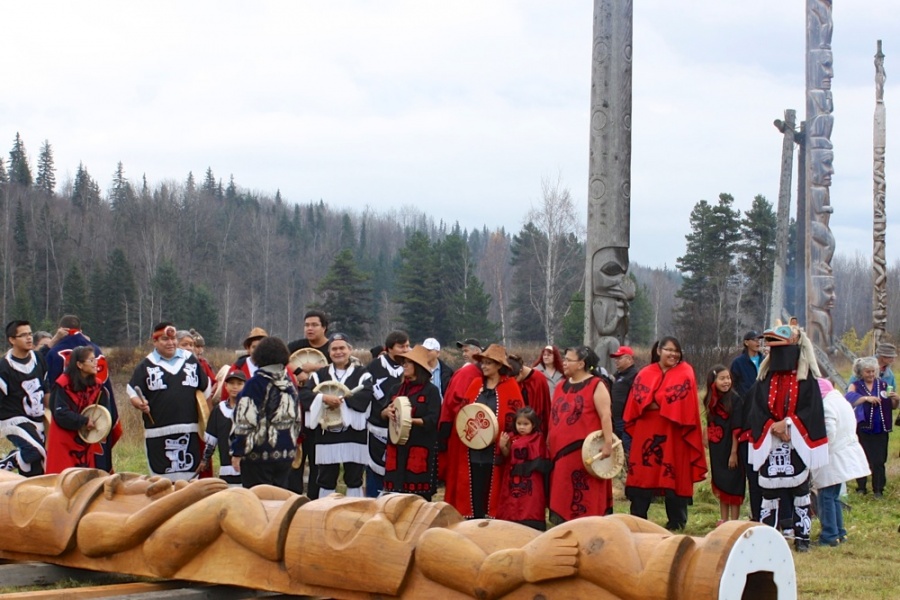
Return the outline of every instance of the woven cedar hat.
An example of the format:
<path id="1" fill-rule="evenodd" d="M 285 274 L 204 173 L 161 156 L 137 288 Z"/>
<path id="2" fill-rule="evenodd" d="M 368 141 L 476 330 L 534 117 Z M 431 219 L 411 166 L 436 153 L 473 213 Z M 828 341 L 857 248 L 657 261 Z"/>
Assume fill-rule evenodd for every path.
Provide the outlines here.
<path id="1" fill-rule="evenodd" d="M 497 344 L 491 344 L 488 348 L 481 352 L 473 355 L 474 359 L 479 361 L 485 358 L 493 360 L 508 368 L 512 368 L 508 361 L 507 352 L 504 346 Z"/>

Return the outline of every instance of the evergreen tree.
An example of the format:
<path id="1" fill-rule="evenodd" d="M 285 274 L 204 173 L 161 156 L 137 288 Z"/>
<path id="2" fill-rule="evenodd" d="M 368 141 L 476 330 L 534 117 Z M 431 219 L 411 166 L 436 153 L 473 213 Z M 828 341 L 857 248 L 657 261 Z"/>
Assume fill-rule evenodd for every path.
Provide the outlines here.
<path id="1" fill-rule="evenodd" d="M 687 244 L 685 254 L 677 259 L 676 266 L 684 276 L 682 286 L 676 295 L 682 302 L 675 319 L 676 328 L 683 344 L 692 348 L 722 347 L 733 343 L 734 317 L 729 286 L 733 281 L 735 270 L 735 256 L 740 234 L 740 212 L 732 208 L 734 197 L 723 192 L 715 206 L 703 200 L 696 204 L 690 215 L 691 232 L 686 236 Z"/>
<path id="2" fill-rule="evenodd" d="M 193 196 L 196 192 L 196 183 L 192 171 L 189 171 L 185 186 L 185 192 L 188 197 Z"/>
<path id="3" fill-rule="evenodd" d="M 435 244 L 436 269 L 432 277 L 438 283 L 439 289 L 438 301 L 432 310 L 436 328 L 429 334 L 443 341 L 473 336 L 483 339 L 490 339 L 496 336 L 498 327 L 487 318 L 492 297 L 487 294 L 482 283 L 475 274 L 475 266 L 465 234 L 457 222 L 449 234 L 439 243 Z"/>
<path id="4" fill-rule="evenodd" d="M 106 288 L 109 294 L 107 311 L 107 329 L 110 343 L 117 344 L 134 344 L 139 338 L 137 323 L 137 291 L 133 271 L 124 253 L 120 248 L 116 248 L 110 255 L 106 272 Z"/>
<path id="5" fill-rule="evenodd" d="M 169 320 L 175 322 L 180 328 L 188 316 L 188 305 L 184 285 L 172 261 L 164 260 L 159 265 L 151 282 L 157 312 L 155 318 L 159 320 Z"/>
<path id="6" fill-rule="evenodd" d="M 451 334 L 444 336 L 443 340 L 454 339 L 461 339 L 465 337 L 475 337 L 480 340 L 487 340 L 496 339 L 498 327 L 488 317 L 492 297 L 485 290 L 481 281 L 473 273 L 467 280 L 467 284 L 464 290 L 456 294 L 451 300 L 450 306 L 454 309 L 451 313 L 453 317 Z"/>
<path id="7" fill-rule="evenodd" d="M 567 312 L 563 318 L 559 337 L 557 341 L 560 348 L 573 347 L 583 345 L 584 341 L 584 323 L 585 319 L 584 294 L 583 290 L 578 290 L 572 297 L 569 304 Z"/>
<path id="8" fill-rule="evenodd" d="M 202 185 L 202 191 L 212 196 L 216 196 L 217 187 L 217 183 L 212 170 L 211 167 L 208 167 L 205 174 L 204 181 Z"/>
<path id="9" fill-rule="evenodd" d="M 637 345 L 647 345 L 651 344 L 654 330 L 653 321 L 654 315 L 652 306 L 649 297 L 649 292 L 646 285 L 639 284 L 633 274 L 627 275 L 635 282 L 635 298 L 629 302 L 629 325 L 628 338 L 630 343 Z"/>
<path id="10" fill-rule="evenodd" d="M 21 199 L 18 199 L 16 205 L 14 226 L 13 229 L 13 237 L 15 248 L 16 265 L 18 269 L 29 269 L 29 245 L 26 220 Z"/>
<path id="11" fill-rule="evenodd" d="M 100 201 L 99 185 L 92 179 L 84 165 L 80 161 L 73 186 L 72 197 L 71 201 L 75 207 L 84 212 L 99 205 Z"/>
<path id="12" fill-rule="evenodd" d="M 55 169 L 52 148 L 46 139 L 41 148 L 38 163 L 37 177 L 35 183 L 37 188 L 49 195 L 53 194 L 56 186 Z"/>
<path id="13" fill-rule="evenodd" d="M 97 265 L 92 265 L 89 275 L 89 309 L 87 315 L 80 315 L 85 326 L 91 333 L 92 338 L 97 344 L 106 345 L 113 343 L 113 337 L 110 332 L 109 323 L 111 312 L 111 300 L 110 295 L 112 291 L 108 283 L 106 271 Z"/>
<path id="14" fill-rule="evenodd" d="M 368 282 L 370 277 L 357 268 L 352 250 L 347 247 L 339 252 L 325 277 L 320 281 L 316 290 L 323 298 L 320 306 L 330 317 L 329 328 L 333 331 L 342 331 L 355 340 L 368 339 L 368 325 L 372 323 L 372 289 Z"/>
<path id="15" fill-rule="evenodd" d="M 230 176 L 230 180 L 225 193 L 225 197 L 228 201 L 233 202 L 237 199 L 238 194 L 233 174 Z"/>
<path id="16" fill-rule="evenodd" d="M 439 324 L 435 317 L 435 309 L 444 303 L 445 299 L 441 297 L 435 276 L 437 260 L 434 249 L 425 233 L 417 230 L 407 239 L 407 243 L 400 251 L 400 264 L 397 272 L 396 301 L 400 306 L 401 319 L 411 339 L 417 340 L 434 336 Z"/>
<path id="17" fill-rule="evenodd" d="M 77 315 L 83 320 L 89 320 L 89 308 L 87 286 L 83 276 L 77 264 L 73 262 L 70 267 L 64 279 L 63 288 L 63 297 L 61 305 L 61 312 L 65 314 L 72 314 Z"/>
<path id="18" fill-rule="evenodd" d="M 746 326 L 754 328 L 759 328 L 766 324 L 771 296 L 775 254 L 776 250 L 775 245 L 777 219 L 773 206 L 761 195 L 757 195 L 754 199 L 750 210 L 745 212 L 740 224 L 740 241 L 737 247 L 739 268 L 746 283 L 746 293 L 742 295 L 742 313 Z"/>
<path id="19" fill-rule="evenodd" d="M 277 189 L 276 192 L 275 199 L 274 199 L 276 206 L 281 206 L 283 203 L 283 199 L 279 189 Z"/>
<path id="20" fill-rule="evenodd" d="M 205 285 L 196 285 L 190 284 L 188 291 L 188 310 L 184 324 L 178 327 L 193 328 L 202 332 L 208 345 L 215 345 L 219 342 L 218 329 L 218 311 L 214 295 L 210 291 Z"/>
<path id="21" fill-rule="evenodd" d="M 510 306 L 512 314 L 511 323 L 514 337 L 520 341 L 546 343 L 545 332 L 540 316 L 539 308 L 543 303 L 543 294 L 544 286 L 540 276 L 540 270 L 535 256 L 537 252 L 545 251 L 546 240 L 532 223 L 527 223 L 519 233 L 513 237 L 510 247 L 511 256 L 511 264 L 514 270 Z"/>
<path id="22" fill-rule="evenodd" d="M 9 182 L 7 171 L 2 157 L 0 157 L 0 184 L 4 184 Z"/>
<path id="23" fill-rule="evenodd" d="M 34 307 L 31 298 L 28 281 L 24 278 L 19 281 L 16 287 L 14 300 L 12 306 L 12 314 L 15 319 L 19 319 L 26 320 L 31 322 L 35 321 Z"/>
<path id="24" fill-rule="evenodd" d="M 349 214 L 345 212 L 342 217 L 341 225 L 340 248 L 343 249 L 354 249 L 356 245 L 356 239 L 355 230 Z"/>
<path id="25" fill-rule="evenodd" d="M 131 204 L 135 196 L 133 188 L 127 178 L 125 177 L 123 163 L 119 161 L 113 177 L 113 184 L 108 196 L 113 210 L 119 210 L 123 209 Z"/>
<path id="26" fill-rule="evenodd" d="M 10 182 L 25 186 L 31 186 L 33 182 L 32 175 L 27 156 L 26 149 L 19 133 L 17 131 L 14 143 L 9 155 L 9 164 L 8 175 Z"/>

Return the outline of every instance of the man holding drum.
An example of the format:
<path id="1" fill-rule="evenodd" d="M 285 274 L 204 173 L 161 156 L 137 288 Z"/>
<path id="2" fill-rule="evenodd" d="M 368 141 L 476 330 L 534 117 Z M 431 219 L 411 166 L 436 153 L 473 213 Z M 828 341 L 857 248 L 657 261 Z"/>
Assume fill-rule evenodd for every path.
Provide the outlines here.
<path id="1" fill-rule="evenodd" d="M 352 346 L 347 336 L 341 333 L 335 333 L 330 341 L 329 354 L 331 364 L 312 373 L 305 386 L 300 390 L 299 399 L 305 413 L 307 435 L 316 449 L 311 460 L 316 462 L 318 498 L 324 498 L 335 491 L 341 466 L 348 497 L 363 497 L 363 475 L 368 459 L 367 432 L 367 420 L 374 400 L 371 375 L 360 367 L 354 366 L 351 361 Z M 339 423 L 327 425 L 321 421 L 321 414 L 329 409 L 340 415 Z"/>
<path id="2" fill-rule="evenodd" d="M 143 422 L 145 430 L 145 445 L 151 474 L 165 477 L 172 480 L 189 480 L 193 478 L 201 462 L 199 428 L 199 418 L 197 392 L 208 393 L 209 380 L 194 355 L 176 347 L 176 329 L 171 322 L 162 322 L 155 326 L 152 335 L 154 350 L 138 364 L 126 389 L 132 405 L 143 413 Z"/>

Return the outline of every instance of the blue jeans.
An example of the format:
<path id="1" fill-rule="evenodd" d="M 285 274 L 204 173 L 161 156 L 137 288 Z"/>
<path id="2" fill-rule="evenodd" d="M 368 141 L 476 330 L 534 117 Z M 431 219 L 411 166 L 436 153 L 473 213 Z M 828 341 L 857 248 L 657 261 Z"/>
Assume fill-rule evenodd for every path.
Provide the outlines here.
<path id="1" fill-rule="evenodd" d="M 624 419 L 613 417 L 613 425 L 614 433 L 622 440 L 622 444 L 626 460 L 627 461 L 629 456 L 631 444 L 631 436 L 625 432 L 624 427 L 625 422 Z"/>
<path id="2" fill-rule="evenodd" d="M 821 525 L 821 533 L 819 539 L 820 543 L 830 543 L 847 535 L 843 521 L 842 506 L 840 502 L 840 497 L 841 483 L 823 488 L 818 491 L 818 514 Z"/>
<path id="3" fill-rule="evenodd" d="M 373 498 L 377 498 L 383 489 L 383 476 L 376 473 L 369 467 L 366 467 L 365 490 L 366 497 Z"/>

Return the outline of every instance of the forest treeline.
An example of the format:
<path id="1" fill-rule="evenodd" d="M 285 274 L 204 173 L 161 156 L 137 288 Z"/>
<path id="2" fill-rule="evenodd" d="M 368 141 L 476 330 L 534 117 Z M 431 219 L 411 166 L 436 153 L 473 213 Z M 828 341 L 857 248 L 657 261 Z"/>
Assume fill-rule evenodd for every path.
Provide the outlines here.
<path id="1" fill-rule="evenodd" d="M 538 205 L 520 215 L 518 231 L 461 228 L 458 224 L 436 222 L 418 207 L 375 212 L 361 197 L 358 209 L 337 209 L 322 201 L 301 204 L 240 187 L 232 174 L 225 180 L 210 168 L 200 175 L 188 172 L 182 181 L 150 182 L 145 175 L 132 179 L 121 162 L 113 174 L 94 176 L 80 163 L 73 180 L 57 183 L 52 144 L 45 140 L 33 162 L 23 140 L 17 133 L 7 159 L 0 157 L 1 309 L 4 321 L 23 317 L 48 330 L 64 312 L 81 315 L 87 332 L 103 345 L 134 345 L 146 339 L 153 323 L 166 318 L 201 331 L 209 344 L 236 347 L 253 326 L 290 340 L 302 336 L 303 313 L 310 307 L 324 308 L 332 317 L 331 331 L 345 331 L 362 347 L 380 342 L 391 329 L 406 328 L 415 342 L 432 335 L 445 344 L 469 335 L 486 341 L 576 344 L 583 339 L 585 249 L 581 215 L 561 181 L 545 181 Z M 691 338 L 693 328 L 717 331 L 714 341 L 698 334 L 697 343 L 735 344 L 742 326 L 761 327 L 760 315 L 772 281 L 764 276 L 774 243 L 772 206 L 760 196 L 743 216 L 724 193 L 716 206 L 701 200 L 693 213 L 685 253 L 671 259 L 677 268 L 630 266 L 638 293 L 631 304 L 630 342 L 642 345 L 673 331 Z M 859 288 L 859 261 L 837 256 L 834 262 L 839 298 L 835 321 L 836 334 L 853 327 L 862 335 L 870 326 L 871 290 L 867 302 Z M 842 276 L 853 282 L 853 303 L 844 302 Z M 896 288 L 896 264 L 889 278 Z M 760 238 L 771 229 L 772 241 Z"/>

